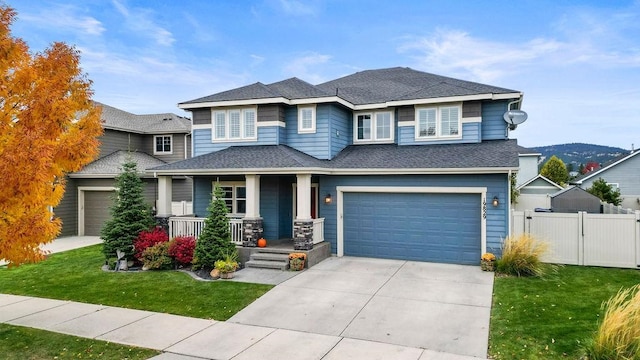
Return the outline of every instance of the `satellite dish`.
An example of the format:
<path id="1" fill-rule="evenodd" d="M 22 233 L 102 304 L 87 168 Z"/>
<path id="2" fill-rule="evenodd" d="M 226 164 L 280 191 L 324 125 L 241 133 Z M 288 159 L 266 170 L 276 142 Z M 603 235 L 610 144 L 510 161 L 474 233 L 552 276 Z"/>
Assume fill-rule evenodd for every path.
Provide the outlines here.
<path id="1" fill-rule="evenodd" d="M 511 125 L 518 125 L 525 122 L 528 118 L 528 114 L 525 112 L 521 110 L 510 110 L 506 112 L 505 112 L 503 116 L 505 122 Z"/>

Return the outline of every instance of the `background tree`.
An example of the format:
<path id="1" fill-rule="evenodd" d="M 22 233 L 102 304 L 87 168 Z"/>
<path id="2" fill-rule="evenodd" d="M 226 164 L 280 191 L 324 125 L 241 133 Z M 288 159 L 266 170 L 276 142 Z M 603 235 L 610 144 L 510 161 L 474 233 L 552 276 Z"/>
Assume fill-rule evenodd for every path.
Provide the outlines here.
<path id="1" fill-rule="evenodd" d="M 224 199 L 224 193 L 220 185 L 216 183 L 214 190 L 213 198 L 207 209 L 209 216 L 205 219 L 203 231 L 198 238 L 194 252 L 193 264 L 195 269 L 205 268 L 206 269 L 213 269 L 215 261 L 224 259 L 225 254 L 230 254 L 236 251 L 235 244 L 231 242 L 231 236 L 229 228 L 229 220 L 227 216 L 228 211 Z"/>
<path id="2" fill-rule="evenodd" d="M 612 185 L 608 184 L 603 178 L 599 178 L 593 182 L 590 188 L 586 189 L 586 191 L 598 197 L 603 201 L 616 205 L 616 206 L 621 204 L 622 200 L 620 196 L 620 190 L 616 189 L 614 190 Z"/>
<path id="3" fill-rule="evenodd" d="M 0 189 L 0 259 L 4 258 L 12 265 L 37 261 L 44 257 L 38 246 L 53 240 L 60 233 L 61 221 L 54 218 L 51 208 L 58 205 L 64 193 L 66 173 L 76 171 L 95 158 L 98 151 L 98 137 L 102 132 L 100 121 L 100 109 L 93 106 L 91 84 L 79 67 L 79 52 L 63 43 L 54 43 L 42 53 L 31 54 L 24 40 L 12 37 L 10 28 L 16 16 L 15 10 L 0 3 L 0 171 L 3 180 Z"/>
<path id="4" fill-rule="evenodd" d="M 564 186 L 568 180 L 569 176 L 567 169 L 563 161 L 554 155 L 545 163 L 540 172 L 541 175 L 550 180 L 562 186 Z"/>
<path id="5" fill-rule="evenodd" d="M 127 159 L 122 167 L 123 172 L 116 177 L 116 189 L 114 201 L 114 205 L 110 208 L 111 218 L 103 226 L 101 230 L 101 237 L 104 241 L 103 248 L 103 253 L 107 259 L 116 257 L 116 251 L 119 250 L 125 252 L 127 260 L 133 260 L 134 250 L 134 243 L 141 231 L 151 229 L 155 223 L 151 208 L 145 201 L 143 193 L 143 183 L 137 172 L 137 164 L 130 159 Z"/>

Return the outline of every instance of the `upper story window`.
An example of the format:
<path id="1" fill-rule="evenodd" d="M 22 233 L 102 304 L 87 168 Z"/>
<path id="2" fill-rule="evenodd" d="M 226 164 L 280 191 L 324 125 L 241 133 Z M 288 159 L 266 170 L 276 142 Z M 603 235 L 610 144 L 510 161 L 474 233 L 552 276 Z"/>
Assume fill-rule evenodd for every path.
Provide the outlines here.
<path id="1" fill-rule="evenodd" d="M 415 135 L 416 139 L 458 138 L 461 137 L 461 105 L 447 106 L 432 107 L 416 108 Z"/>
<path id="2" fill-rule="evenodd" d="M 379 112 L 356 113 L 354 123 L 354 142 L 392 142 L 394 138 L 393 112 L 389 111 Z"/>
<path id="3" fill-rule="evenodd" d="M 316 110 L 315 106 L 306 106 L 304 107 L 298 107 L 298 133 L 316 133 Z"/>
<path id="4" fill-rule="evenodd" d="M 229 141 L 240 140 L 252 140 L 256 139 L 256 110 L 253 108 L 247 108 L 243 109 L 236 109 L 213 111 L 213 127 L 212 140 L 225 140 Z"/>
<path id="5" fill-rule="evenodd" d="M 172 135 L 157 135 L 155 136 L 154 137 L 154 154 L 172 154 Z"/>

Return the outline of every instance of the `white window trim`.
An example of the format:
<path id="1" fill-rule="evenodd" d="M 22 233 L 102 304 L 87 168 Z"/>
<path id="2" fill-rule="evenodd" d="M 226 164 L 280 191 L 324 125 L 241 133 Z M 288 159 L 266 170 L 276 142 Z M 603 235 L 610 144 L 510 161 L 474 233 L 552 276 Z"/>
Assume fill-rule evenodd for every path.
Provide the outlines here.
<path id="1" fill-rule="evenodd" d="M 257 140 L 257 125 L 258 121 L 257 116 L 257 108 L 252 107 L 250 108 L 236 108 L 221 110 L 212 109 L 211 134 L 212 142 L 232 142 L 255 141 Z M 240 111 L 240 137 L 230 138 L 230 118 L 229 114 L 233 112 L 237 112 Z M 216 114 L 223 113 L 225 118 L 225 136 L 220 138 L 216 137 Z M 254 113 L 253 136 L 246 136 L 245 131 L 245 113 L 251 111 Z"/>
<path id="2" fill-rule="evenodd" d="M 168 155 L 173 154 L 174 144 L 173 139 L 173 135 L 154 135 L 153 142 L 153 146 L 154 152 L 153 150 L 154 155 Z M 157 138 L 163 138 L 165 137 L 169 137 L 170 139 L 170 151 L 157 151 Z"/>
<path id="3" fill-rule="evenodd" d="M 462 106 L 461 102 L 456 104 L 449 104 L 437 106 L 423 106 L 415 108 L 414 137 L 416 141 L 434 141 L 441 140 L 462 139 L 462 126 L 463 122 L 462 117 Z M 458 135 L 441 135 L 442 122 L 441 109 L 444 108 L 452 108 L 457 106 L 459 115 L 458 120 Z M 428 110 L 433 108 L 436 112 L 436 123 L 435 136 L 419 136 L 419 128 L 420 124 L 419 119 L 419 112 L 422 110 Z"/>
<path id="4" fill-rule="evenodd" d="M 316 106 L 314 105 L 312 106 L 298 106 L 298 133 L 300 134 L 311 133 L 316 133 Z M 302 116 L 302 112 L 305 110 L 311 110 L 312 114 L 312 123 L 310 128 L 304 128 L 303 125 Z"/>
<path id="5" fill-rule="evenodd" d="M 228 215 L 235 216 L 240 216 L 244 217 L 245 213 L 237 213 L 237 202 L 238 198 L 236 196 L 236 187 L 245 187 L 246 192 L 246 182 L 238 181 L 223 181 L 219 182 L 214 180 L 212 183 L 212 199 L 215 199 L 213 192 L 215 189 L 215 185 L 218 184 L 222 187 L 233 187 L 232 194 L 232 210 Z M 245 196 L 244 200 L 246 205 L 247 200 Z"/>
<path id="6" fill-rule="evenodd" d="M 358 112 L 354 113 L 353 118 L 353 142 L 360 144 L 385 143 L 393 143 L 395 140 L 395 119 L 393 110 L 383 110 L 379 111 L 372 111 Z M 383 113 L 390 113 L 390 138 L 377 139 L 377 115 Z M 367 115 L 367 114 L 371 116 L 371 139 L 358 139 L 358 128 L 357 117 L 361 115 Z"/>

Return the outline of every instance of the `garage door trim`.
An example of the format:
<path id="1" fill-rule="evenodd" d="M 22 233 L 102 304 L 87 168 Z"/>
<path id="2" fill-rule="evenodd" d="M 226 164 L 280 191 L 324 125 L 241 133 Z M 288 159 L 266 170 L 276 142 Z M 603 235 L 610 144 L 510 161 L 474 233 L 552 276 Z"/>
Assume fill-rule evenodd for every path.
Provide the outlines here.
<path id="1" fill-rule="evenodd" d="M 404 187 L 386 186 L 336 186 L 337 196 L 336 204 L 337 208 L 337 256 L 344 256 L 344 247 L 343 200 L 343 194 L 347 192 L 378 193 L 452 193 L 477 194 L 481 196 L 480 208 L 481 226 L 481 253 L 486 253 L 486 199 L 487 187 L 414 187 L 408 186 Z"/>
<path id="2" fill-rule="evenodd" d="M 115 187 L 103 186 L 97 187 L 83 186 L 79 186 L 78 189 L 78 236 L 84 236 L 85 232 L 85 215 L 84 211 L 85 203 L 85 191 L 115 191 L 116 189 Z"/>

